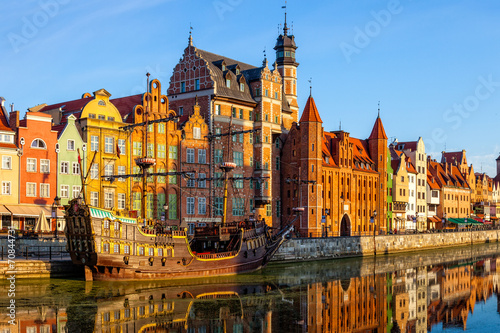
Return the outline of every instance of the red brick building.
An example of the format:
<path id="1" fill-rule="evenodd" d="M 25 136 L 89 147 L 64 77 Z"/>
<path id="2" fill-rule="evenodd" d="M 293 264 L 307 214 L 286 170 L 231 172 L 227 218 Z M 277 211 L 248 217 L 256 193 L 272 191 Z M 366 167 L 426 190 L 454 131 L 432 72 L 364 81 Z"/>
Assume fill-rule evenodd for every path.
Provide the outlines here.
<path id="1" fill-rule="evenodd" d="M 214 179 L 221 175 L 220 164 L 224 162 L 234 162 L 237 166 L 232 172 L 233 177 L 245 178 L 231 187 L 231 199 L 228 203 L 228 221 L 252 217 L 263 219 L 270 225 L 279 227 L 281 223 L 280 177 L 282 137 L 298 119 L 298 109 L 296 92 L 297 64 L 295 60 L 296 45 L 293 36 L 288 34 L 288 29 L 285 22 L 283 33 L 278 36 L 275 48 L 276 52 L 276 60 L 271 68 L 265 58 L 261 67 L 251 65 L 223 56 L 202 50 L 194 46 L 191 36 L 180 62 L 175 66 L 168 91 L 171 109 L 183 116 L 182 120 L 187 119 L 197 98 L 200 108 L 200 113 L 209 126 L 209 131 L 215 135 L 231 132 L 254 131 L 232 135 L 230 146 L 226 136 L 216 137 L 212 142 L 207 158 L 210 162 L 209 176 Z M 215 185 L 210 196 L 214 201 L 210 202 L 208 213 L 214 218 L 220 210 L 220 193 Z"/>
<path id="2" fill-rule="evenodd" d="M 375 232 L 386 231 L 386 227 L 387 168 L 387 137 L 381 120 L 378 116 L 368 139 L 362 140 L 350 137 L 348 133 L 343 131 L 325 132 L 314 100 L 310 95 L 298 124 L 294 124 L 284 142 L 282 154 L 282 195 L 284 220 L 292 219 L 293 207 L 303 207 L 307 209 L 296 225 L 298 231 L 301 236 L 317 237 L 326 236 L 370 235 Z"/>

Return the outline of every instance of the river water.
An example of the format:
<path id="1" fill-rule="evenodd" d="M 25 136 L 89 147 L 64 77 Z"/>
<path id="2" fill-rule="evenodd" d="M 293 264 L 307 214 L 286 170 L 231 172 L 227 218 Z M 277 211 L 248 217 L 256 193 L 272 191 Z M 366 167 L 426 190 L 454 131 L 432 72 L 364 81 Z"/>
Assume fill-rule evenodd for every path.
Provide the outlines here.
<path id="1" fill-rule="evenodd" d="M 235 332 L 463 332 L 500 332 L 500 299 L 499 294 L 500 246 L 496 243 L 405 254 L 299 263 L 271 264 L 262 271 L 230 277 L 176 281 L 98 282 L 86 282 L 81 279 L 16 280 L 15 315 L 14 325 L 9 325 L 6 307 L 11 303 L 8 294 L 9 285 L 0 284 L 0 332 L 46 333 L 59 332 L 186 332 L 190 333 Z"/>

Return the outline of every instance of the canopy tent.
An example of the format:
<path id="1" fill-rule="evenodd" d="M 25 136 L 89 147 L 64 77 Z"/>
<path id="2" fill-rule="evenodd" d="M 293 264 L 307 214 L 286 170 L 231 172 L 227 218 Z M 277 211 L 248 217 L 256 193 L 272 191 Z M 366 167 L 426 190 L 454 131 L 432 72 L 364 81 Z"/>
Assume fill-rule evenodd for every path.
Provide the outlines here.
<path id="1" fill-rule="evenodd" d="M 462 218 L 448 218 L 447 221 L 448 223 L 452 223 L 456 224 L 460 226 L 477 225 L 484 225 L 484 224 L 475 220 L 471 218 L 466 218 L 468 219 Z"/>
<path id="2" fill-rule="evenodd" d="M 51 229 L 48 223 L 44 210 L 41 210 L 37 221 L 34 230 L 36 232 L 44 232 L 51 231 Z"/>

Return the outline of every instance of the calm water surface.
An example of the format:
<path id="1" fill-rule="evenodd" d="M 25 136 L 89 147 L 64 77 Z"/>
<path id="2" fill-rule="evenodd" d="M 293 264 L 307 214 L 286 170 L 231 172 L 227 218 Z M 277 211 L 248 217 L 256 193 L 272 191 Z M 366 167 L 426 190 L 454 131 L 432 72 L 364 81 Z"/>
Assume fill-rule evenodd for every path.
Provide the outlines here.
<path id="1" fill-rule="evenodd" d="M 16 282 L 16 325 L 8 325 L 5 308 L 9 303 L 6 284 L 1 284 L 0 304 L 2 309 L 0 316 L 0 332 L 44 333 L 55 332 L 177 332 L 199 333 L 220 332 L 461 332 L 500 332 L 500 300 L 499 295 L 500 247 L 497 243 L 448 249 L 409 254 L 288 264 L 272 264 L 260 272 L 232 277 L 178 281 L 130 282 L 87 282 L 76 279 L 71 280 L 47 279 Z"/>

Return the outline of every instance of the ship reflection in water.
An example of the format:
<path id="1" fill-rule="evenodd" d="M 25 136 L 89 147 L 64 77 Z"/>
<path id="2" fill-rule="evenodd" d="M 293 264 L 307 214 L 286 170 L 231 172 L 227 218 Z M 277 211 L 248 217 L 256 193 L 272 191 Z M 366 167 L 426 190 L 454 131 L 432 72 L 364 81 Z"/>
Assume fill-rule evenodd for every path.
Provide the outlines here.
<path id="1" fill-rule="evenodd" d="M 41 280 L 36 283 L 19 281 L 16 287 L 16 325 L 0 324 L 0 332 L 46 333 L 51 332 L 184 332 L 192 333 L 215 332 L 415 332 L 463 330 L 474 332 L 488 332 L 500 322 L 499 279 L 500 249 L 496 243 L 467 249 L 434 251 L 427 254 L 418 254 L 297 264 L 273 265 L 258 273 L 212 279 L 169 282 L 91 282 L 60 280 Z M 466 325 L 475 314 L 489 319 L 478 328 Z M 4 308 L 8 303 L 6 285 L 1 285 L 0 305 Z M 0 323 L 6 323 L 10 319 L 2 313 Z"/>

